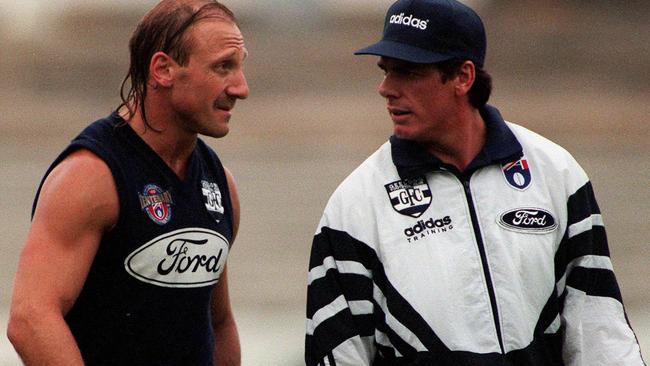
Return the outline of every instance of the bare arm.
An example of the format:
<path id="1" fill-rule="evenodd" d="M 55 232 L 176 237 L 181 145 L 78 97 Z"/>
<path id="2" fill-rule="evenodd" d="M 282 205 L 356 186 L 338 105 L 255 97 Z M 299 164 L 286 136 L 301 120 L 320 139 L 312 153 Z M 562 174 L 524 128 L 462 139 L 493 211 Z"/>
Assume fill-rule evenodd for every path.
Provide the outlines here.
<path id="1" fill-rule="evenodd" d="M 215 365 L 226 366 L 237 366 L 241 365 L 241 350 L 237 327 L 230 304 L 227 280 L 227 267 L 226 265 L 218 283 L 213 291 L 212 298 L 212 321 L 215 334 L 215 349 L 214 353 Z"/>
<path id="2" fill-rule="evenodd" d="M 30 229 L 19 261 L 13 293 L 7 335 L 26 365 L 83 365 L 81 354 L 64 317 L 74 304 L 82 288 L 104 232 L 115 224 L 119 213 L 119 205 L 115 185 L 109 169 L 103 161 L 85 149 L 71 154 L 52 171 L 44 183 Z"/>
<path id="3" fill-rule="evenodd" d="M 239 226 L 240 218 L 240 205 L 236 185 L 234 181 L 234 178 L 228 169 L 225 169 L 226 176 L 229 189 L 232 206 L 233 214 L 233 238 L 233 243 L 237 235 Z"/>
<path id="4" fill-rule="evenodd" d="M 227 273 L 227 265 L 212 293 L 212 323 L 215 335 L 215 346 L 214 357 L 216 365 L 225 366 L 237 366 L 241 365 L 241 348 L 236 324 L 230 303 Z M 231 173 L 226 168 L 226 175 L 228 183 L 233 212 L 233 243 L 239 227 L 240 208 L 238 196 L 234 180 Z"/>

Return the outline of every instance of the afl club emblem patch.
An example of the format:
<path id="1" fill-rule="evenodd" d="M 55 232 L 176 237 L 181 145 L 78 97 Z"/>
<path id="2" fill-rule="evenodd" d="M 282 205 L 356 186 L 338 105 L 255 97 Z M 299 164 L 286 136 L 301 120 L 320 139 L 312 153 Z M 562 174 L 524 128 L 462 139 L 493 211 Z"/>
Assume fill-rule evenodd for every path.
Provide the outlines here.
<path id="1" fill-rule="evenodd" d="M 202 193 L 204 197 L 204 203 L 207 210 L 218 224 L 223 217 L 224 213 L 224 208 L 222 202 L 222 194 L 217 184 L 203 180 L 201 182 L 201 187 Z"/>
<path id="2" fill-rule="evenodd" d="M 529 187 L 532 180 L 532 178 L 528 163 L 525 158 L 521 158 L 521 159 L 513 162 L 507 163 L 502 165 L 502 171 L 505 178 L 508 184 L 515 189 L 523 191 Z"/>
<path id="3" fill-rule="evenodd" d="M 416 218 L 422 215 L 428 208 L 432 200 L 432 194 L 427 182 L 423 176 L 418 178 L 400 180 L 385 185 L 390 201 L 393 207 L 398 213 Z"/>
<path id="4" fill-rule="evenodd" d="M 173 203 L 170 191 L 163 191 L 161 188 L 154 184 L 149 184 L 144 187 L 143 193 L 139 195 L 142 210 L 146 212 L 150 219 L 159 225 L 163 225 L 170 221 L 172 215 L 171 206 Z"/>

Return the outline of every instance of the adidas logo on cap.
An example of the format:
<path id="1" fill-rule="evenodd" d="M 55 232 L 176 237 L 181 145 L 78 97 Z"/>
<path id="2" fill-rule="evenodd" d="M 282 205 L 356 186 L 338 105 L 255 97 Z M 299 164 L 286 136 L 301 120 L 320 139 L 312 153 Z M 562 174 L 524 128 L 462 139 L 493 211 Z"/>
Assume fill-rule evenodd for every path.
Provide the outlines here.
<path id="1" fill-rule="evenodd" d="M 403 12 L 398 15 L 392 15 L 389 20 L 389 24 L 401 24 L 406 25 L 423 30 L 426 30 L 429 20 L 423 20 L 416 18 L 411 14 L 405 17 Z"/>

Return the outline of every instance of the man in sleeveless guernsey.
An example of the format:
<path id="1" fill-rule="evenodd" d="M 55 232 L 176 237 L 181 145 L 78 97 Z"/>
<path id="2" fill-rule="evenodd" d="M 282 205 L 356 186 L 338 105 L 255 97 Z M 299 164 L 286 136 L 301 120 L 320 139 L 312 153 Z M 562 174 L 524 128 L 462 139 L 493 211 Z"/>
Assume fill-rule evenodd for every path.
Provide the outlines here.
<path id="1" fill-rule="evenodd" d="M 229 300 L 226 261 L 238 229 L 239 205 L 233 178 L 214 152 L 197 135 L 221 138 L 229 132 L 229 122 L 236 100 L 246 98 L 249 92 L 242 68 L 247 52 L 233 13 L 225 6 L 213 0 L 163 0 L 142 18 L 130 41 L 131 66 L 122 88 L 123 103 L 110 115 L 91 124 L 73 140 L 47 171 L 34 202 L 32 224 L 20 258 L 12 301 L 8 336 L 26 365 L 240 365 L 240 343 Z"/>
<path id="2" fill-rule="evenodd" d="M 488 366 L 644 366 L 635 335 L 627 320 L 610 258 L 603 221 L 588 176 L 566 150 L 523 127 L 505 121 L 497 109 L 486 104 L 491 90 L 491 79 L 484 69 L 486 38 L 482 21 L 472 9 L 455 0 L 398 0 L 387 10 L 382 40 L 356 53 L 376 55 L 384 77 L 379 89 L 393 123 L 393 136 L 344 180 L 329 200 L 313 241 L 308 277 L 306 365 L 354 366 L 369 365 Z"/>

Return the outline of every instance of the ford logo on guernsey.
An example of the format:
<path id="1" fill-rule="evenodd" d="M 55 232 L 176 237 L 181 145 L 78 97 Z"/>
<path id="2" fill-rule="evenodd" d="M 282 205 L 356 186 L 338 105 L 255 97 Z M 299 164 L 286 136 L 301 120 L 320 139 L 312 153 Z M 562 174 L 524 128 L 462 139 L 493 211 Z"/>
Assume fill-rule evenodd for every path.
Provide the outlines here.
<path id="1" fill-rule="evenodd" d="M 220 234 L 211 230 L 200 228 L 187 228 L 170 232 L 160 236 L 148 242 L 137 249 L 127 257 L 124 263 L 126 271 L 132 276 L 141 281 L 163 287 L 188 288 L 207 286 L 217 282 L 223 270 L 229 251 L 229 242 Z"/>
<path id="2" fill-rule="evenodd" d="M 521 232 L 536 233 L 541 234 L 551 232 L 556 229 L 558 225 L 551 213 L 545 210 L 537 208 L 520 208 L 507 211 L 501 214 L 498 220 L 498 224 L 504 228 L 509 230 Z"/>

